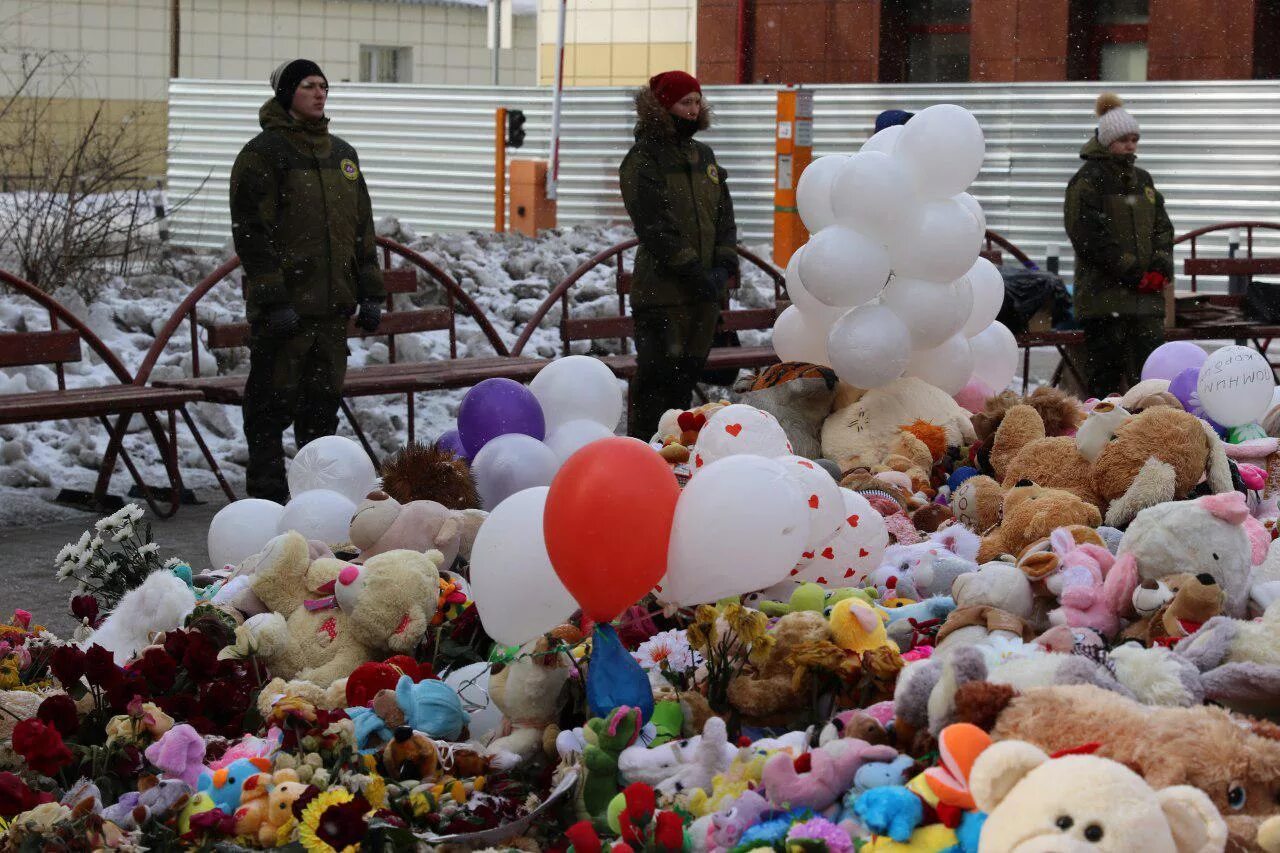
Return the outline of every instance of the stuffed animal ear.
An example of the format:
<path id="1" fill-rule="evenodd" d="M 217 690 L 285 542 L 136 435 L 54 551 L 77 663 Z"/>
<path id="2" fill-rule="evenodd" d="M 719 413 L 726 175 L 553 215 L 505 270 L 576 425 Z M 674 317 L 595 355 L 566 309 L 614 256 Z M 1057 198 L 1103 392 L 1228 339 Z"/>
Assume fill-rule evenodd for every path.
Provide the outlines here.
<path id="1" fill-rule="evenodd" d="M 1075 540 L 1068 529 L 1060 527 L 1052 531 L 1050 535 L 1050 541 L 1056 553 L 1061 556 L 1071 552 L 1076 546 Z"/>
<path id="2" fill-rule="evenodd" d="M 1140 581 L 1135 558 L 1132 554 L 1124 554 L 1117 559 L 1105 576 L 1103 587 L 1103 594 L 1109 610 L 1118 615 L 1124 615 L 1132 605 L 1132 596 Z"/>
<path id="3" fill-rule="evenodd" d="M 931 541 L 944 547 L 957 556 L 969 561 L 975 561 L 981 544 L 981 537 L 961 525 L 953 525 L 936 532 L 930 537 Z"/>
<path id="4" fill-rule="evenodd" d="M 1230 463 L 1221 439 L 1213 428 L 1206 422 L 1202 420 L 1201 424 L 1209 444 L 1209 454 L 1207 464 L 1207 478 L 1210 489 L 1215 495 L 1234 491 L 1234 486 L 1230 468 Z"/>
<path id="5" fill-rule="evenodd" d="M 459 552 L 462 557 L 469 562 L 471 557 L 473 547 L 481 527 L 487 518 L 489 513 L 476 509 L 462 510 L 458 517 L 461 524 L 462 532 Z"/>
<path id="6" fill-rule="evenodd" d="M 1207 794 L 1193 786 L 1179 785 L 1160 790 L 1156 793 L 1170 828 L 1178 853 L 1207 853 L 1224 850 L 1228 833 L 1225 822 Z"/>
<path id="7" fill-rule="evenodd" d="M 1037 747 L 1022 741 L 1001 741 L 986 748 L 975 760 L 969 775 L 969 789 L 978 810 L 990 814 L 1022 779 L 1038 766 L 1050 760 L 1048 755 Z"/>

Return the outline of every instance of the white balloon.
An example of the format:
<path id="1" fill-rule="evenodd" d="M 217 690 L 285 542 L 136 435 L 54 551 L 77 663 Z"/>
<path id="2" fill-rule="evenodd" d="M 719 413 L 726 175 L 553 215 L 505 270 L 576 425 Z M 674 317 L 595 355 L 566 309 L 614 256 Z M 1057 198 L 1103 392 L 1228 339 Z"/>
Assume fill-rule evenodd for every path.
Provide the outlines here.
<path id="1" fill-rule="evenodd" d="M 878 152 L 888 154 L 892 154 L 904 130 L 904 125 L 894 125 L 877 132 L 862 145 L 860 152 Z"/>
<path id="2" fill-rule="evenodd" d="M 985 142 L 983 132 L 975 117 L 967 110 L 954 104 L 937 104 L 919 112 L 906 124 L 894 150 L 894 155 L 902 160 L 915 174 L 918 192 L 923 199 L 944 199 L 964 192 L 979 174 L 985 154 Z"/>
<path id="3" fill-rule="evenodd" d="M 791 455 L 778 457 L 777 461 L 784 465 L 789 476 L 799 493 L 810 520 L 810 534 L 805 544 L 807 551 L 812 551 L 832 537 L 838 529 L 844 518 L 843 507 L 839 486 L 829 473 L 810 460 L 803 457 Z"/>
<path id="4" fill-rule="evenodd" d="M 350 523 L 356 509 L 356 503 L 336 491 L 325 489 L 313 489 L 294 496 L 284 508 L 277 524 L 277 533 L 296 531 L 309 540 L 316 540 L 332 545 L 350 542 Z"/>
<path id="5" fill-rule="evenodd" d="M 831 307 L 817 300 L 805 287 L 799 273 L 800 260 L 806 247 L 802 245 L 792 256 L 785 271 L 786 288 L 789 299 L 804 317 L 807 323 L 816 331 L 820 327 L 824 334 L 849 309 L 845 307 Z"/>
<path id="6" fill-rule="evenodd" d="M 844 155 L 828 155 L 812 161 L 803 171 L 796 187 L 797 206 L 800 217 L 811 234 L 815 233 L 832 224 L 835 220 L 831 205 L 831 190 L 833 182 L 840 169 L 848 158 Z"/>
<path id="7" fill-rule="evenodd" d="M 355 441 L 336 434 L 315 439 L 299 450 L 289 466 L 287 478 L 291 497 L 296 497 L 309 490 L 326 489 L 336 491 L 358 504 L 370 492 L 377 488 L 377 475 L 372 461 L 362 447 Z"/>
<path id="8" fill-rule="evenodd" d="M 1275 387 L 1274 375 L 1267 359 L 1252 348 L 1234 345 L 1221 348 L 1210 354 L 1200 369 L 1197 386 L 1200 404 L 1208 416 L 1223 426 L 1234 427 L 1252 423 L 1262 418 L 1269 408 Z"/>
<path id="9" fill-rule="evenodd" d="M 572 420 L 586 419 L 598 422 L 611 430 L 618 426 L 624 407 L 624 397 L 620 383 L 611 370 L 599 359 L 582 355 L 573 355 L 553 360 L 540 370 L 528 387 L 542 407 L 548 436 L 559 425 Z"/>
<path id="10" fill-rule="evenodd" d="M 938 282 L 951 282 L 964 275 L 973 265 L 979 254 L 983 234 L 977 222 L 961 203 L 949 198 L 924 203 L 914 229 L 898 232 L 891 243 L 894 272 L 900 275 Z"/>
<path id="11" fill-rule="evenodd" d="M 915 352 L 911 357 L 906 370 L 906 374 L 920 379 L 942 390 L 949 395 L 954 395 L 964 388 L 973 372 L 974 359 L 969 340 L 960 335 L 954 335 L 937 348 Z"/>
<path id="12" fill-rule="evenodd" d="M 1013 380 L 1018 369 L 1019 349 L 1015 336 L 1003 323 L 993 322 L 989 327 L 969 340 L 973 356 L 973 377 L 981 381 L 997 393 L 1007 388 Z"/>
<path id="13" fill-rule="evenodd" d="M 549 433 L 546 443 L 555 455 L 561 464 L 578 450 L 595 441 L 614 436 L 613 430 L 596 421 L 587 419 L 578 419 L 563 423 Z"/>
<path id="14" fill-rule="evenodd" d="M 773 328 L 772 337 L 773 348 L 782 362 L 803 362 L 828 366 L 826 342 L 826 332 L 818 330 L 812 327 L 796 305 L 791 305 L 779 315 Z"/>
<path id="15" fill-rule="evenodd" d="M 830 588 L 852 587 L 859 586 L 868 574 L 879 566 L 889 539 L 888 529 L 883 517 L 862 495 L 849 489 L 840 488 L 845 515 L 838 530 L 814 556 L 796 567 L 793 576 L 795 582 L 815 582 Z"/>
<path id="16" fill-rule="evenodd" d="M 883 288 L 890 272 L 890 257 L 884 245 L 857 231 L 837 225 L 826 228 L 812 236 L 806 245 L 799 266 L 799 272 L 805 287 L 818 301 L 830 307 L 854 307 L 875 298 Z"/>
<path id="17" fill-rule="evenodd" d="M 967 337 L 972 337 L 980 333 L 996 320 L 1002 306 L 1005 294 L 1003 277 L 995 265 L 985 258 L 979 257 L 965 276 L 970 283 L 972 294 L 972 308 L 961 333 Z"/>
<path id="18" fill-rule="evenodd" d="M 755 455 L 770 458 L 792 454 L 792 447 L 782 426 L 772 414 L 745 404 L 733 404 L 714 413 L 700 431 L 693 457 L 695 475 L 705 466 L 724 458 L 736 455 Z"/>
<path id="19" fill-rule="evenodd" d="M 914 218 L 919 215 L 919 203 L 910 174 L 900 161 L 880 151 L 863 151 L 849 158 L 838 173 L 832 189 L 832 208 L 838 223 L 870 236 L 880 242 L 886 242 L 895 234 L 911 228 Z"/>
<path id="20" fill-rule="evenodd" d="M 901 377 L 906 369 L 911 353 L 911 338 L 907 328 L 891 309 L 879 304 L 869 304 L 853 309 L 832 327 L 827 344 L 830 363 L 841 380 L 857 388 L 868 389 L 881 387 Z"/>
<path id="21" fill-rule="evenodd" d="M 911 335 L 913 349 L 932 349 L 960 331 L 971 309 L 972 294 L 967 285 L 947 284 L 895 276 L 890 282 L 881 299 L 882 304 L 891 309 L 904 323 Z"/>
<path id="22" fill-rule="evenodd" d="M 210 523 L 207 538 L 208 554 L 211 567 L 216 570 L 237 565 L 246 558 L 261 551 L 270 539 L 278 535 L 277 527 L 285 508 L 276 502 L 262 499 L 247 498 L 235 501 L 219 510 Z"/>
<path id="23" fill-rule="evenodd" d="M 486 633 L 502 645 L 520 645 L 537 637 L 565 621 L 579 607 L 558 578 L 547 552 L 543 532 L 543 521 L 548 487 L 537 487 L 518 492 L 499 504 L 489 515 L 480 528 L 475 541 L 470 562 L 471 594 Z"/>
<path id="24" fill-rule="evenodd" d="M 663 599 L 684 606 L 712 602 L 723 597 L 763 589 L 782 579 L 804 550 L 809 531 L 807 509 L 781 461 L 750 455 L 737 455 L 709 464 L 686 486 L 677 503 L 670 542 L 667 574 L 661 584 Z"/>
<path id="25" fill-rule="evenodd" d="M 984 234 L 987 229 L 987 221 L 984 210 L 978 200 L 971 193 L 964 192 L 952 197 L 968 210 L 978 223 Z"/>
<path id="26" fill-rule="evenodd" d="M 517 492 L 540 486 L 549 486 L 562 462 L 547 445 L 530 436 L 518 433 L 508 433 L 494 438 L 484 446 L 472 461 L 471 469 L 479 495 L 485 508 L 492 509 Z"/>
<path id="27" fill-rule="evenodd" d="M 491 734 L 499 730 L 503 720 L 503 712 L 492 702 L 488 692 L 488 687 L 491 664 L 482 661 L 468 665 L 445 674 L 444 682 L 457 692 L 464 708 L 469 713 L 468 731 L 472 741 L 481 742 Z"/>

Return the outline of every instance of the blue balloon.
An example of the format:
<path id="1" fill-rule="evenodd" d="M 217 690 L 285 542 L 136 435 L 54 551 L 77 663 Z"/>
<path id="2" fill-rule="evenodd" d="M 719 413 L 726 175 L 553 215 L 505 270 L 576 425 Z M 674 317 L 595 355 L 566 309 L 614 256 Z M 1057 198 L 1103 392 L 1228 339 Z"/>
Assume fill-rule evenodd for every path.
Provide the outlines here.
<path id="1" fill-rule="evenodd" d="M 626 706 L 641 709 L 642 725 L 651 718 L 654 708 L 654 698 L 647 675 L 636 660 L 622 645 L 613 627 L 607 624 L 596 623 L 594 633 L 586 686 L 587 700 L 592 716 L 604 718 L 616 708 Z"/>

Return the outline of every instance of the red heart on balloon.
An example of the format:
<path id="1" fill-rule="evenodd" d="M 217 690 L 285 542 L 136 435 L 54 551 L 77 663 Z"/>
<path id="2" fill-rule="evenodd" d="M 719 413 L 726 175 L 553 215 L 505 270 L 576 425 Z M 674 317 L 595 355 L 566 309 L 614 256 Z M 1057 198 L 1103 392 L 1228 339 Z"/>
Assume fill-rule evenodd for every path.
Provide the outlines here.
<path id="1" fill-rule="evenodd" d="M 817 584 L 826 585 L 827 581 L 825 577 L 819 576 L 816 580 Z"/>
<path id="2" fill-rule="evenodd" d="M 850 527 L 854 528 L 858 527 L 859 520 L 859 516 L 855 514 L 847 518 L 846 520 Z"/>
<path id="3" fill-rule="evenodd" d="M 805 461 L 801 461 L 797 463 L 797 464 L 808 469 L 813 470 L 814 468 L 813 464 L 809 462 Z"/>
<path id="4" fill-rule="evenodd" d="M 849 568 L 844 575 L 844 578 L 851 578 L 854 574 L 854 570 L 851 568 Z"/>
<path id="5" fill-rule="evenodd" d="M 695 468 L 699 468 L 703 466 L 703 458 L 699 455 L 695 457 Z"/>
<path id="6" fill-rule="evenodd" d="M 803 558 L 807 560 L 813 559 L 815 555 L 813 552 L 804 552 L 802 555 Z"/>
<path id="7" fill-rule="evenodd" d="M 822 556 L 826 559 L 830 560 L 834 559 L 834 552 L 832 547 L 828 547 L 822 552 Z"/>
<path id="8" fill-rule="evenodd" d="M 790 576 L 794 576 L 799 573 L 799 569 L 797 568 L 793 568 L 790 572 Z"/>
<path id="9" fill-rule="evenodd" d="M 860 557 L 864 558 L 869 556 L 869 551 L 864 548 L 860 548 L 859 555 Z"/>
<path id="10" fill-rule="evenodd" d="M 725 426 L 725 431 L 732 436 L 737 437 L 739 436 L 742 430 L 742 424 L 731 424 Z"/>
<path id="11" fill-rule="evenodd" d="M 814 494 L 810 496 L 809 501 L 809 506 L 813 509 L 818 509 L 820 505 L 819 495 Z"/>

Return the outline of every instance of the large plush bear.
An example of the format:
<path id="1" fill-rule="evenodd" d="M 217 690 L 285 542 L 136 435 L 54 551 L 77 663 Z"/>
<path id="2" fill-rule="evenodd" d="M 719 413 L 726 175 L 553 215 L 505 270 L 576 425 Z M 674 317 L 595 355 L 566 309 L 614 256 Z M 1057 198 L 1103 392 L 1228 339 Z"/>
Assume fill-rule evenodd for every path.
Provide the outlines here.
<path id="1" fill-rule="evenodd" d="M 823 456 L 839 464 L 846 471 L 864 465 L 869 467 L 880 464 L 890 452 L 903 427 L 921 420 L 945 430 L 947 446 L 959 446 L 970 443 L 976 438 L 969 414 L 946 393 L 920 379 L 904 377 L 882 388 L 864 392 L 845 386 L 840 387 L 833 412 L 823 424 L 821 441 Z"/>

